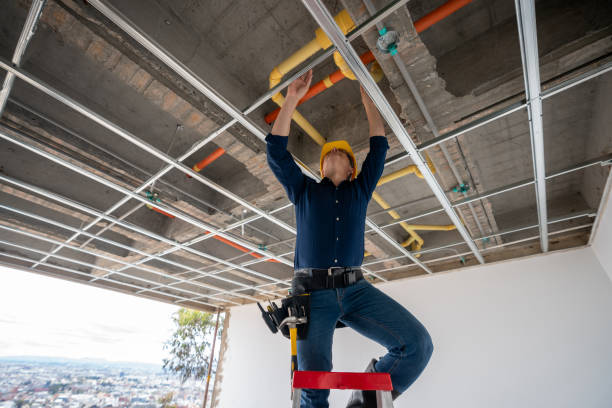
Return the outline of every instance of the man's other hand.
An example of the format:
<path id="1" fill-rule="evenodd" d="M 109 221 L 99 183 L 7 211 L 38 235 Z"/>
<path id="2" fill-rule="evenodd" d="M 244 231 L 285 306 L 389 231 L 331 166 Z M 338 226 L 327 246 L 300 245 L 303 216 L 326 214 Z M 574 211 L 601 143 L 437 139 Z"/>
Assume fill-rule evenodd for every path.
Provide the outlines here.
<path id="1" fill-rule="evenodd" d="M 294 80 L 288 87 L 287 92 L 287 98 L 292 97 L 298 100 L 300 100 L 307 92 L 309 90 L 312 79 L 312 70 L 309 70 L 308 72 Z"/>

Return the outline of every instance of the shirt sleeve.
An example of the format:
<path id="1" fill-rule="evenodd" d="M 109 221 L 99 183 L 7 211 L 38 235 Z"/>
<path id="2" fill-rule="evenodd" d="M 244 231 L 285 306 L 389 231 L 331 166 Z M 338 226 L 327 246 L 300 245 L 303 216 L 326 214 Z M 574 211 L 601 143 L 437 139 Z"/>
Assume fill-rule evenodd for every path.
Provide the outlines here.
<path id="1" fill-rule="evenodd" d="M 370 139 L 370 149 L 362 165 L 361 171 L 358 175 L 355 180 L 366 195 L 369 200 L 376 187 L 377 183 L 381 176 L 384 169 L 384 164 L 386 156 L 386 153 L 389 147 L 387 139 L 385 136 L 372 136 Z"/>
<path id="2" fill-rule="evenodd" d="M 295 162 L 287 149 L 288 137 L 269 134 L 265 138 L 267 145 L 267 161 L 273 173 L 286 190 L 288 197 L 293 204 L 297 202 L 306 185 L 306 177 Z"/>

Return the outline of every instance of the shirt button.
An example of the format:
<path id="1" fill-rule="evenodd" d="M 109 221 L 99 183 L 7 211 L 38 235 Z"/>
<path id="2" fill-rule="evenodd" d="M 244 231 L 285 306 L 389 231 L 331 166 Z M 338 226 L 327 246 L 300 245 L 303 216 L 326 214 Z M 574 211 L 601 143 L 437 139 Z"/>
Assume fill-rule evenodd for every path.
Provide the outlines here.
<path id="1" fill-rule="evenodd" d="M 339 221 L 339 217 L 336 217 L 336 221 Z"/>
<path id="2" fill-rule="evenodd" d="M 333 261 L 336 263 L 339 261 L 336 259 Z"/>

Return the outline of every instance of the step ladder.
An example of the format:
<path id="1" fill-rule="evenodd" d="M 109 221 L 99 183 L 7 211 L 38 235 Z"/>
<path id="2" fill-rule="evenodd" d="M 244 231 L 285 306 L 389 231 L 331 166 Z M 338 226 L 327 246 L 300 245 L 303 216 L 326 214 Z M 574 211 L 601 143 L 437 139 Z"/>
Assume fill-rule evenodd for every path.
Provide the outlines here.
<path id="1" fill-rule="evenodd" d="M 367 373 L 345 372 L 302 371 L 294 371 L 292 385 L 292 408 L 300 408 L 301 389 L 340 389 L 363 390 L 375 390 L 376 394 L 377 408 L 393 408 L 391 392 L 393 389 L 389 373 Z"/>

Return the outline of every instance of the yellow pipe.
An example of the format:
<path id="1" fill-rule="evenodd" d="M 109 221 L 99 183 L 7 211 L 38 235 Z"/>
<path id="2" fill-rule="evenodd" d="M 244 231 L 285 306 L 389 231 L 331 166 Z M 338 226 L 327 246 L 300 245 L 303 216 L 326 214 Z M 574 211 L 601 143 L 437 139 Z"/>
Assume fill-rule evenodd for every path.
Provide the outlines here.
<path id="1" fill-rule="evenodd" d="M 321 146 L 326 143 L 326 139 L 300 114 L 296 109 L 292 115 L 292 120 L 296 122 L 317 144 Z M 280 92 L 272 97 L 272 100 L 280 106 L 284 105 L 285 98 Z"/>
<path id="2" fill-rule="evenodd" d="M 274 68 L 273 69 L 270 74 L 269 79 L 270 88 L 272 88 L 278 84 L 286 74 L 298 65 L 321 49 L 321 47 L 317 39 L 314 39 L 305 45 Z"/>
<path id="3" fill-rule="evenodd" d="M 411 165 L 381 177 L 376 185 L 378 186 L 382 185 L 399 178 L 411 174 L 415 173 L 419 170 L 416 165 Z"/>
<path id="4" fill-rule="evenodd" d="M 269 79 L 269 85 L 270 89 L 277 85 L 287 73 L 321 49 L 326 49 L 330 47 L 332 43 L 320 27 L 315 32 L 315 38 L 273 69 L 270 74 Z M 326 140 L 296 109 L 291 118 L 319 145 L 323 145 Z M 346 10 L 343 10 L 335 16 L 334 19 L 344 34 L 346 34 L 355 28 L 355 24 Z M 282 107 L 285 98 L 279 93 L 272 97 L 273 101 Z"/>
<path id="5" fill-rule="evenodd" d="M 404 222 L 400 222 L 400 226 L 407 232 L 416 240 L 418 248 L 419 249 L 421 248 L 424 242 L 423 240 L 414 230 L 410 229 L 408 224 Z M 372 193 L 372 197 L 382 208 L 386 210 L 390 208 L 390 205 L 376 192 Z M 399 214 L 395 210 L 391 210 L 387 212 L 392 218 L 397 219 L 401 218 Z"/>
<path id="6" fill-rule="evenodd" d="M 424 178 L 422 174 L 416 165 L 410 165 L 391 173 L 381 177 L 376 185 L 378 186 L 382 185 L 399 178 L 405 176 L 409 174 L 414 174 L 418 177 L 422 179 Z M 428 155 L 426 155 L 426 159 L 429 167 L 433 174 L 436 170 Z"/>

